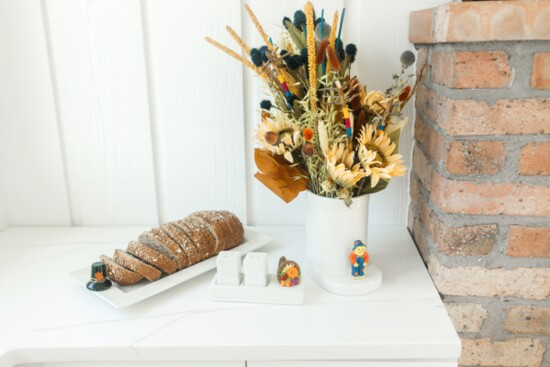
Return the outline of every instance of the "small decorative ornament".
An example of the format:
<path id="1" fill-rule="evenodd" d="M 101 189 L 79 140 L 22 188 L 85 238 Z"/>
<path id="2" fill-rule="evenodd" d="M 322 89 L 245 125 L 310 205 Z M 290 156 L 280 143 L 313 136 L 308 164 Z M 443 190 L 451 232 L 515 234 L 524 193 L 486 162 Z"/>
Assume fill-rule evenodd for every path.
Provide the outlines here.
<path id="1" fill-rule="evenodd" d="M 287 260 L 284 256 L 280 258 L 278 267 L 277 276 L 280 285 L 284 287 L 294 287 L 300 283 L 300 277 L 301 273 L 299 265 L 296 262 Z"/>
<path id="2" fill-rule="evenodd" d="M 113 283 L 106 277 L 106 265 L 102 262 L 94 262 L 91 266 L 91 280 L 87 283 L 86 287 L 90 290 L 95 291 L 101 291 L 109 289 Z"/>
<path id="3" fill-rule="evenodd" d="M 365 277 L 365 268 L 369 260 L 369 256 L 366 250 L 366 245 L 359 240 L 356 240 L 352 251 L 349 256 L 349 258 L 351 265 L 351 272 L 352 276 L 356 279 L 360 279 Z"/>

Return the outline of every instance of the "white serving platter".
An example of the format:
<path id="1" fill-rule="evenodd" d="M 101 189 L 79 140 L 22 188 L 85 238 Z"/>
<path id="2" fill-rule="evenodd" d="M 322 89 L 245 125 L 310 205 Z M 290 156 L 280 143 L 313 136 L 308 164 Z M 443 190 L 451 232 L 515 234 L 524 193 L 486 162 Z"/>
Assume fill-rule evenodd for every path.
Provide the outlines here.
<path id="1" fill-rule="evenodd" d="M 82 285 L 84 291 L 92 293 L 117 308 L 123 308 L 131 305 L 146 299 L 211 270 L 216 268 L 216 256 L 208 259 L 172 274 L 164 277 L 155 282 L 150 282 L 144 279 L 135 285 L 129 286 L 120 286 L 114 283 L 112 287 L 107 290 L 99 292 L 94 292 L 89 290 L 85 287 L 90 278 L 90 267 L 79 269 L 69 273 L 78 283 Z M 244 239 L 242 244 L 230 250 L 240 251 L 242 255 L 260 248 L 271 242 L 273 238 L 245 228 Z"/>
<path id="2" fill-rule="evenodd" d="M 241 279 L 241 285 L 223 285 L 217 284 L 217 276 L 214 277 L 210 287 L 210 296 L 212 301 L 240 302 L 276 304 L 300 305 L 304 303 L 305 293 L 305 286 L 303 283 L 303 277 L 301 277 L 299 284 L 293 287 L 284 287 L 278 284 L 277 278 L 275 274 L 269 274 L 268 279 L 267 286 L 248 286 L 244 285 L 244 279 Z"/>

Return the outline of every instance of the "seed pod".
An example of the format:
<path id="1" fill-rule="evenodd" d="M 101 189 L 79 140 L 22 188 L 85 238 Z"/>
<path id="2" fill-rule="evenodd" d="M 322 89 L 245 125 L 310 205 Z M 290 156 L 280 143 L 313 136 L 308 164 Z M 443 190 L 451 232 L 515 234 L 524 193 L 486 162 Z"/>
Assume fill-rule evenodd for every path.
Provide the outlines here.
<path id="1" fill-rule="evenodd" d="M 280 139 L 280 138 L 279 134 L 272 131 L 269 131 L 264 135 L 266 142 L 272 145 L 276 145 L 279 143 Z"/>
<path id="2" fill-rule="evenodd" d="M 314 153 L 315 148 L 313 144 L 309 142 L 307 142 L 303 145 L 302 150 L 303 155 L 309 157 L 313 155 Z"/>

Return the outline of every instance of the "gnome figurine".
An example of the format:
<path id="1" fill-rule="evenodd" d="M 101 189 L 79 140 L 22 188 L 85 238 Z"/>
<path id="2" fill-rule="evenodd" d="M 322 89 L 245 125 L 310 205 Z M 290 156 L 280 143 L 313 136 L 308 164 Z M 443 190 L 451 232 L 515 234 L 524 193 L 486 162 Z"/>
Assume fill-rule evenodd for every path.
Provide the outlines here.
<path id="1" fill-rule="evenodd" d="M 366 251 L 366 245 L 359 240 L 356 240 L 352 251 L 349 256 L 349 258 L 351 265 L 351 272 L 352 276 L 356 279 L 360 279 L 365 277 L 365 268 L 368 262 L 369 258 L 368 254 Z"/>

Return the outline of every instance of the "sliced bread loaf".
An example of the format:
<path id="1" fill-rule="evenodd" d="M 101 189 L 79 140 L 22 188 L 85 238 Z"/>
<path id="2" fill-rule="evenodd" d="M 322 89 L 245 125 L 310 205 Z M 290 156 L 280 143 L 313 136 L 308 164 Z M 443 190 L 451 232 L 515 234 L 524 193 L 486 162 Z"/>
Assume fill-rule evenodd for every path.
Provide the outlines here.
<path id="1" fill-rule="evenodd" d="M 108 278 L 122 286 L 134 285 L 144 278 L 141 275 L 123 267 L 115 262 L 107 256 L 101 254 L 100 258 L 106 266 Z"/>
<path id="2" fill-rule="evenodd" d="M 198 263 L 200 261 L 200 257 L 196 247 L 184 231 L 174 224 L 169 223 L 167 224 L 163 224 L 160 228 L 177 243 L 187 256 L 188 264 L 191 265 Z"/>
<path id="3" fill-rule="evenodd" d="M 127 252 L 142 260 L 151 265 L 159 269 L 163 272 L 167 274 L 171 274 L 177 271 L 177 263 L 169 257 L 143 244 L 138 241 L 131 241 L 127 248 Z"/>
<path id="4" fill-rule="evenodd" d="M 134 272 L 139 274 L 144 277 L 148 280 L 152 282 L 158 280 L 162 275 L 161 271 L 154 267 L 144 262 L 136 257 L 120 249 L 116 249 L 114 254 L 113 259 L 116 263 Z"/>
<path id="5" fill-rule="evenodd" d="M 226 249 L 230 247 L 231 240 L 230 237 L 232 234 L 229 223 L 222 216 L 217 214 L 219 212 L 211 211 L 201 211 L 193 213 L 188 217 L 195 218 L 207 224 L 207 227 L 215 238 L 216 240 L 216 246 L 213 253 L 217 253 Z"/>

